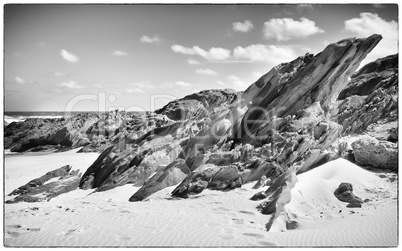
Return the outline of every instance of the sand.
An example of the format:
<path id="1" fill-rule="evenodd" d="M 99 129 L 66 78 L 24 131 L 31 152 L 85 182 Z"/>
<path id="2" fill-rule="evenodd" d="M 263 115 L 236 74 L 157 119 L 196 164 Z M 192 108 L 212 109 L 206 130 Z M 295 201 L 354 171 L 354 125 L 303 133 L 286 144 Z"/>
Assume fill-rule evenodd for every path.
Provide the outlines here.
<path id="1" fill-rule="evenodd" d="M 130 184 L 97 194 L 92 190 L 77 190 L 58 196 L 48 202 L 5 204 L 5 231 L 4 246 L 54 247 L 58 246 L 146 247 L 155 246 L 184 247 L 258 247 L 281 246 L 289 247 L 338 246 L 397 246 L 397 181 L 389 182 L 390 174 L 369 172 L 343 159 L 338 159 L 298 176 L 298 182 L 292 192 L 292 201 L 284 207 L 291 219 L 297 222 L 298 228 L 293 230 L 283 229 L 285 216 L 280 216 L 274 224 L 271 232 L 265 231 L 265 225 L 271 216 L 259 214 L 255 207 L 262 202 L 248 200 L 252 195 L 268 188 L 252 189 L 255 182 L 246 184 L 241 188 L 226 192 L 206 190 L 200 194 L 187 199 L 175 199 L 170 197 L 170 193 L 175 187 L 168 187 L 154 194 L 143 202 L 128 202 L 128 198 L 140 188 Z M 18 155 L 5 157 L 5 193 L 7 194 L 17 187 L 46 172 L 66 164 L 73 165 L 73 170 L 78 169 L 84 171 L 99 155 L 78 153 L 74 151 L 37 156 Z M 371 199 L 361 208 L 346 208 L 346 204 L 337 200 L 332 193 L 341 182 L 352 182 L 355 194 L 363 199 Z"/>

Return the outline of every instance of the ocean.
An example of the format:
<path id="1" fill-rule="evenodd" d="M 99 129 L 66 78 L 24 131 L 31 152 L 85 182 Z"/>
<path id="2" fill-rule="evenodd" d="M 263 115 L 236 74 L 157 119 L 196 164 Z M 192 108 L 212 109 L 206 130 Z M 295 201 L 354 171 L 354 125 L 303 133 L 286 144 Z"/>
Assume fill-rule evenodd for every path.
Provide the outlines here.
<path id="1" fill-rule="evenodd" d="M 4 114 L 4 120 L 6 124 L 9 124 L 13 122 L 20 122 L 24 121 L 29 118 L 57 118 L 68 117 L 76 115 L 81 113 L 100 113 L 96 111 L 90 112 L 92 111 L 86 112 L 88 111 L 74 111 L 70 113 L 66 113 L 65 111 L 21 111 L 15 112 L 17 111 L 9 112 L 5 111 Z M 99 112 L 102 114 L 105 112 Z"/>
<path id="2" fill-rule="evenodd" d="M 17 111 L 19 112 L 14 111 L 10 112 L 6 111 L 4 113 L 4 119 L 5 125 L 7 125 L 13 122 L 20 122 L 24 121 L 29 118 L 60 118 L 64 117 L 66 118 L 80 114 L 86 113 L 93 114 L 97 114 L 101 115 L 106 113 L 108 112 L 102 111 L 101 112 L 95 111 L 73 111 L 69 113 L 68 113 L 64 111 L 34 111 L 36 112 L 30 111 Z M 131 111 L 126 113 L 128 114 L 136 113 L 141 113 L 143 112 Z"/>

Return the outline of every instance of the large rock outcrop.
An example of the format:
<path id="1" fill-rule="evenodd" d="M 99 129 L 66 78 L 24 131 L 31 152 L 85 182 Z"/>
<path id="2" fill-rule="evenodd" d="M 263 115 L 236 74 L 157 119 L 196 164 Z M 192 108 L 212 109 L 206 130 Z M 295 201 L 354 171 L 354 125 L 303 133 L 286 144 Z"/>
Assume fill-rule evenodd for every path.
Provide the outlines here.
<path id="1" fill-rule="evenodd" d="M 139 186 L 146 184 L 146 188 L 153 191 L 157 191 L 155 182 L 147 181 L 150 176 L 162 168 L 166 167 L 163 172 L 169 173 L 175 171 L 169 169 L 174 167 L 168 165 L 178 158 L 183 158 L 183 148 L 187 147 L 196 135 L 201 135 L 211 127 L 212 119 L 217 116 L 237 98 L 237 94 L 232 91 L 219 90 L 210 90 L 191 95 L 181 100 L 171 102 L 155 114 L 147 113 L 148 119 L 151 123 L 151 116 L 156 123 L 148 124 L 147 130 L 128 133 L 121 135 L 114 145 L 108 147 L 88 169 L 84 174 L 80 183 L 80 187 L 85 189 L 90 188 L 97 188 L 97 191 L 101 191 L 106 190 L 129 183 Z M 191 106 L 179 105 L 177 103 L 186 103 L 190 100 L 199 102 L 205 107 L 201 110 L 208 113 L 199 116 L 192 113 L 189 120 L 187 114 L 183 119 L 173 116 L 172 107 L 179 109 L 192 109 Z M 132 200 L 145 197 L 151 193 L 143 192 L 144 196 L 134 196 Z M 163 179 L 171 177 L 161 173 L 156 176 L 162 175 Z M 175 119 L 179 121 L 170 120 L 169 116 Z M 190 166 L 186 160 L 186 165 L 192 170 Z M 161 123 L 156 118 L 162 119 Z M 166 181 L 167 185 L 172 181 Z"/>
<path id="2" fill-rule="evenodd" d="M 390 142 L 384 141 L 380 141 L 372 137 L 368 136 L 364 136 L 357 140 L 351 144 L 353 150 L 354 158 L 357 163 L 361 165 L 366 165 L 371 166 L 382 169 L 389 169 L 394 171 L 398 171 L 398 149 L 397 144 Z"/>

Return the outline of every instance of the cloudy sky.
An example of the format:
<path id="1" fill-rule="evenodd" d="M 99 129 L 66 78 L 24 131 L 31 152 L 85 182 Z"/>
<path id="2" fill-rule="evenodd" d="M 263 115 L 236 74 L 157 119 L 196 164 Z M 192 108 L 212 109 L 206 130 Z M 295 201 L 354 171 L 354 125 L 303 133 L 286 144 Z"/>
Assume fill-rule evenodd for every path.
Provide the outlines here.
<path id="1" fill-rule="evenodd" d="M 4 90 L 6 111 L 62 111 L 66 109 L 89 111 L 117 108 L 128 110 L 148 110 L 160 107 L 169 101 L 205 89 L 230 88 L 243 91 L 251 84 L 277 64 L 289 61 L 307 52 L 318 53 L 330 43 L 349 37 L 366 37 L 375 33 L 381 34 L 384 38 L 368 57 L 365 62 L 398 52 L 398 5 L 325 5 L 293 5 L 97 5 L 4 5 L 4 54 L 5 62 Z"/>

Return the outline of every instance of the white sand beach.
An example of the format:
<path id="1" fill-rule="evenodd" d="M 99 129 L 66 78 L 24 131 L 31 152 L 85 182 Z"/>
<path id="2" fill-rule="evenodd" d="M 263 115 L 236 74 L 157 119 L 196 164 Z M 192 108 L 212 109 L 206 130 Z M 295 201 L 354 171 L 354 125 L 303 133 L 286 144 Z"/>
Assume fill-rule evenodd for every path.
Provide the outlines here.
<path id="1" fill-rule="evenodd" d="M 200 194 L 187 199 L 172 199 L 169 194 L 174 188 L 174 185 L 156 193 L 143 202 L 128 202 L 128 198 L 139 188 L 129 184 L 105 192 L 91 193 L 95 190 L 77 190 L 58 196 L 48 202 L 5 204 L 5 232 L 4 245 L 21 247 L 123 247 L 178 246 L 192 247 L 261 247 L 278 246 L 282 247 L 389 246 L 397 246 L 397 181 L 389 182 L 390 174 L 369 172 L 343 159 L 338 159 L 298 176 L 298 181 L 291 193 L 293 199 L 285 208 L 292 220 L 298 221 L 298 229 L 288 230 L 283 228 L 283 219 L 279 217 L 270 232 L 266 232 L 265 225 L 271 216 L 261 214 L 255 207 L 263 201 L 254 201 L 248 200 L 252 195 L 268 188 L 252 189 L 254 182 L 246 184 L 242 187 L 228 192 L 205 190 Z M 91 153 L 76 153 L 76 149 L 67 152 L 42 155 L 5 156 L 5 195 L 29 181 L 63 165 L 70 164 L 73 170 L 80 169 L 83 173 L 99 154 Z M 347 204 L 337 200 L 333 193 L 341 182 L 349 182 L 353 184 L 355 194 L 363 199 L 370 199 L 360 208 L 346 208 Z M 6 200 L 13 197 L 6 196 Z"/>

